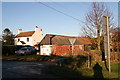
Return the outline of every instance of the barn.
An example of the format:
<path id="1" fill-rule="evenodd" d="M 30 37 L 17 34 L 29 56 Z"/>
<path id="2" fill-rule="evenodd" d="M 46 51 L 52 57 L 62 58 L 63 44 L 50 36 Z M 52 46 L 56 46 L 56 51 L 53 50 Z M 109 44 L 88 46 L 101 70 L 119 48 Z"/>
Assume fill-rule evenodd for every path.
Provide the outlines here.
<path id="1" fill-rule="evenodd" d="M 80 53 L 80 51 L 85 51 L 86 49 L 90 49 L 92 44 L 89 39 L 90 38 L 84 37 L 79 37 L 65 36 L 60 35 L 46 34 L 39 44 L 40 54 L 41 55 L 52 55 L 50 54 L 55 55 L 63 56 L 78 55 L 83 53 Z"/>

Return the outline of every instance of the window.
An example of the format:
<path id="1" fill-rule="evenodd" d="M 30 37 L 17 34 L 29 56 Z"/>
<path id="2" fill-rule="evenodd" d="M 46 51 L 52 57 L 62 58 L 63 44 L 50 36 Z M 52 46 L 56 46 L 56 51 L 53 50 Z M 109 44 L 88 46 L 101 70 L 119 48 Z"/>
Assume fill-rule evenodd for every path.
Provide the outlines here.
<path id="1" fill-rule="evenodd" d="M 21 39 L 18 39 L 18 43 L 20 40 Z"/>
<path id="2" fill-rule="evenodd" d="M 27 38 L 27 42 L 29 42 L 29 38 Z"/>

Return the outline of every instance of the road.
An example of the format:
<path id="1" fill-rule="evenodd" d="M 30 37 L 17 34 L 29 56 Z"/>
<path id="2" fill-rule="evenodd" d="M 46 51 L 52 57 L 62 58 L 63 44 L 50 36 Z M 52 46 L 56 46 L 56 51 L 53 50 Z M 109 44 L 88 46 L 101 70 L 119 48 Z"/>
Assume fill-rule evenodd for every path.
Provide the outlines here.
<path id="1" fill-rule="evenodd" d="M 11 78 L 59 78 L 50 74 L 46 74 L 45 71 L 46 68 L 49 69 L 49 66 L 54 64 L 50 63 L 52 62 L 34 62 L 20 61 L 2 61 L 2 79 Z"/>

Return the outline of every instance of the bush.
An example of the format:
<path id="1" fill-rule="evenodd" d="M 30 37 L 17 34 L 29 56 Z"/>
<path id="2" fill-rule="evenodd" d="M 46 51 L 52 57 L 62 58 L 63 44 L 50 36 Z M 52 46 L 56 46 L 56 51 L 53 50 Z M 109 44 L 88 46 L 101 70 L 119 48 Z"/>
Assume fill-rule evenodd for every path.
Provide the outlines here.
<path id="1" fill-rule="evenodd" d="M 75 57 L 70 57 L 59 60 L 57 64 L 58 65 L 60 66 L 72 68 L 74 70 L 78 68 L 82 68 L 80 67 L 85 64 L 87 58 L 84 56 L 79 56 Z"/>
<path id="2" fill-rule="evenodd" d="M 23 46 L 10 45 L 2 45 L 2 55 L 5 56 L 14 55 L 16 50 L 18 50 L 23 47 Z M 26 46 L 26 47 L 27 47 L 28 46 Z M 24 46 L 24 47 L 25 47 L 25 46 Z"/>
<path id="3" fill-rule="evenodd" d="M 6 56 L 11 55 L 13 55 L 15 51 L 16 47 L 17 46 L 2 46 L 2 55 Z"/>

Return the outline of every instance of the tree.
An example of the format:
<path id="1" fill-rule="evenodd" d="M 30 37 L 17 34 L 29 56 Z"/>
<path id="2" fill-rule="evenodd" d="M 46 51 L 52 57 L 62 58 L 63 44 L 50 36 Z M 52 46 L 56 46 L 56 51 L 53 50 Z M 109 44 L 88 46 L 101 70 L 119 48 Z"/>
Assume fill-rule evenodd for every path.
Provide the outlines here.
<path id="1" fill-rule="evenodd" d="M 14 43 L 14 39 L 13 38 L 14 36 L 12 32 L 7 28 L 6 27 L 3 31 L 2 35 L 2 39 L 3 45 L 13 45 Z"/>
<path id="2" fill-rule="evenodd" d="M 102 34 L 103 20 L 103 16 L 109 16 L 110 18 L 110 28 L 113 24 L 112 21 L 113 19 L 112 14 L 109 10 L 105 5 L 106 4 L 99 2 L 101 3 L 93 2 L 91 8 L 87 14 L 85 16 L 85 21 L 83 22 L 84 24 L 82 28 L 83 30 L 84 35 L 90 37 L 91 39 L 91 41 L 96 49 L 99 51 L 100 51 L 100 47 L 101 39 L 103 39 Z"/>
<path id="3" fill-rule="evenodd" d="M 115 52 L 113 51 L 118 51 L 119 53 L 120 47 L 120 28 L 118 27 L 114 28 L 111 28 L 110 31 L 111 32 L 110 35 L 111 43 L 112 51 Z"/>

